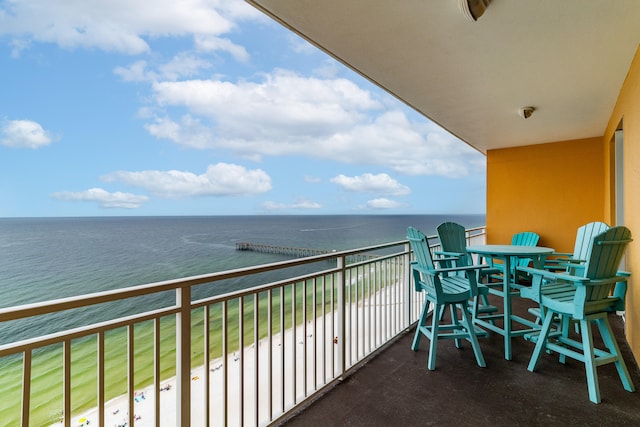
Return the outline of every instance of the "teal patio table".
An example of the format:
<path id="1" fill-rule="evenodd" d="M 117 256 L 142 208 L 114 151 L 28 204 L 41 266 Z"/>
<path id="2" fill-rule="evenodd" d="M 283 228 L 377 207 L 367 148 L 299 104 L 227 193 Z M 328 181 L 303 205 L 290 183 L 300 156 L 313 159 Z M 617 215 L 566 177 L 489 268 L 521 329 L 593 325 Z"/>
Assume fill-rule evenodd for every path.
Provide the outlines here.
<path id="1" fill-rule="evenodd" d="M 539 325 L 522 317 L 512 314 L 512 295 L 519 295 L 518 286 L 511 272 L 511 264 L 514 259 L 523 258 L 531 258 L 535 268 L 542 268 L 547 255 L 553 253 L 555 249 L 537 246 L 503 245 L 486 244 L 488 245 L 474 245 L 466 247 L 468 252 L 482 257 L 502 260 L 504 264 L 504 271 L 502 289 L 490 287 L 489 293 L 503 297 L 503 313 L 476 318 L 474 322 L 478 325 L 504 336 L 505 360 L 512 360 L 511 338 L 515 336 L 520 336 L 538 329 Z M 527 329 L 513 330 L 512 320 L 529 327 Z M 503 318 L 503 328 L 486 319 L 493 320 Z"/>

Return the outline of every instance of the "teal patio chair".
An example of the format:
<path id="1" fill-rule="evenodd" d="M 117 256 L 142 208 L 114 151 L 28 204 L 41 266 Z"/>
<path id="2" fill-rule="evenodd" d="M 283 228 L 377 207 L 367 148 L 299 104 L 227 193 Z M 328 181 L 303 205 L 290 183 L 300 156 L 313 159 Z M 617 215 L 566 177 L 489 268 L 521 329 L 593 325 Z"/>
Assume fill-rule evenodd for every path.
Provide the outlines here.
<path id="1" fill-rule="evenodd" d="M 601 402 L 597 372 L 597 367 L 605 364 L 614 363 L 625 390 L 634 391 L 635 389 L 608 320 L 608 312 L 623 309 L 626 286 L 617 287 L 616 282 L 625 282 L 628 273 L 620 274 L 617 270 L 627 245 L 631 240 L 631 233 L 627 227 L 613 227 L 593 237 L 582 275 L 571 275 L 564 273 L 556 273 L 546 270 L 523 267 L 519 269 L 532 275 L 533 279 L 530 297 L 539 303 L 544 313 L 544 319 L 539 335 L 530 337 L 536 344 L 528 368 L 532 372 L 538 368 L 542 355 L 546 352 L 557 352 L 560 356 L 560 362 L 564 363 L 567 357 L 583 362 L 585 367 L 590 401 L 597 403 Z M 596 324 L 606 349 L 596 348 L 591 328 L 592 322 Z M 569 336 L 570 324 L 575 321 L 579 324 L 580 341 Z M 561 319 L 561 327 L 559 331 L 552 327 L 556 318 Z"/>
<path id="2" fill-rule="evenodd" d="M 411 265 L 416 292 L 424 292 L 424 303 L 411 348 L 414 352 L 418 350 L 420 340 L 423 334 L 430 340 L 428 364 L 428 370 L 435 370 L 437 343 L 439 339 L 454 339 L 457 348 L 462 348 L 462 339 L 470 340 L 478 365 L 482 367 L 486 366 L 479 344 L 477 334 L 488 335 L 485 331 L 473 325 L 469 312 L 468 301 L 475 298 L 478 294 L 478 287 L 476 277 L 476 271 L 484 266 L 467 266 L 444 268 L 436 268 L 428 243 L 426 236 L 414 227 L 408 227 L 407 236 L 415 258 Z M 451 324 L 446 324 L 443 319 L 447 307 L 450 307 Z M 431 304 L 433 306 L 431 326 L 426 323 Z M 457 272 L 466 272 L 459 276 Z"/>
<path id="3" fill-rule="evenodd" d="M 511 244 L 521 246 L 537 246 L 540 237 L 537 233 L 529 231 L 516 233 L 512 237 Z M 528 267 L 532 259 L 528 258 L 519 258 L 513 257 L 510 261 L 511 275 L 517 274 L 517 267 Z M 498 282 L 502 282 L 501 274 L 504 274 L 504 266 L 501 262 L 496 263 L 492 259 L 488 261 L 492 270 L 497 270 L 498 274 L 492 273 L 489 279 L 498 280 Z M 516 279 L 514 275 L 514 283 L 518 283 L 517 277 Z"/>
<path id="4" fill-rule="evenodd" d="M 574 249 L 572 253 L 567 253 L 555 252 L 546 259 L 544 268 L 554 272 L 564 272 L 572 275 L 583 276 L 584 264 L 591 249 L 591 245 L 595 236 L 609 229 L 609 225 L 603 222 L 590 222 L 579 227 L 577 231 L 574 245 Z M 529 313 L 535 316 L 537 324 L 541 322 L 542 316 L 540 307 L 528 308 Z M 531 291 L 527 288 L 522 288 L 521 293 L 522 297 L 528 298 Z"/>
<path id="5" fill-rule="evenodd" d="M 553 271 L 564 271 L 573 275 L 582 275 L 584 264 L 591 248 L 591 244 L 594 236 L 603 232 L 611 228 L 605 222 L 590 222 L 579 227 L 576 234 L 574 249 L 572 253 L 554 253 L 546 260 L 545 269 Z"/>
<path id="6" fill-rule="evenodd" d="M 470 266 L 474 264 L 473 257 L 466 251 L 467 241 L 465 227 L 454 222 L 444 222 L 436 228 L 441 247 L 441 251 L 437 251 L 433 254 L 454 259 L 451 261 L 441 261 L 440 265 L 444 267 L 453 267 Z M 484 314 L 496 312 L 498 309 L 490 304 L 487 297 L 488 290 L 485 286 L 479 285 L 479 294 L 482 304 L 478 304 L 477 299 L 474 302 L 474 315 Z M 478 284 L 480 284 L 484 278 L 499 272 L 495 269 L 484 268 L 478 270 L 477 277 Z M 464 271 L 457 273 L 464 275 Z"/>

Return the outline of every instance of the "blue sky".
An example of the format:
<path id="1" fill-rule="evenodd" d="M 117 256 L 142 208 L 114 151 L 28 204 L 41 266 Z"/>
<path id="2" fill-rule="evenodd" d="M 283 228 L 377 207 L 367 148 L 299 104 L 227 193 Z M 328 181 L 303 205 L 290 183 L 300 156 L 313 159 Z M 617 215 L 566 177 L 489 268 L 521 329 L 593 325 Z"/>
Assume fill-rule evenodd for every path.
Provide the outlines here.
<path id="1" fill-rule="evenodd" d="M 0 3 L 0 217 L 142 215 L 363 214 L 405 214 L 484 213 L 485 206 L 485 157 L 240 0 L 109 0 L 13 0 Z"/>

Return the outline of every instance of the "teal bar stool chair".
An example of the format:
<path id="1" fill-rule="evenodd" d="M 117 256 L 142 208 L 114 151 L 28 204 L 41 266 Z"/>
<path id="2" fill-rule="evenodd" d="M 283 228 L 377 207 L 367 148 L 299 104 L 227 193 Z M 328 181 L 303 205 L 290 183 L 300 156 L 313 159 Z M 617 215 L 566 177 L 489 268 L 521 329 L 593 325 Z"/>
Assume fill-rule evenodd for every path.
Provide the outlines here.
<path id="1" fill-rule="evenodd" d="M 442 267 L 453 267 L 470 266 L 474 264 L 473 257 L 466 250 L 467 243 L 466 230 L 464 226 L 454 222 L 443 222 L 436 229 L 440 243 L 441 250 L 433 253 L 438 256 L 450 257 L 453 261 L 444 261 L 436 260 Z M 479 296 L 473 301 L 474 305 L 474 316 L 484 315 L 497 312 L 497 308 L 489 303 L 488 298 L 488 288 L 481 283 L 492 274 L 499 273 L 496 269 L 483 268 L 478 270 L 477 275 L 477 279 L 479 291 Z M 466 271 L 462 271 L 457 274 L 465 275 Z"/>
<path id="2" fill-rule="evenodd" d="M 555 352 L 559 354 L 561 364 L 569 357 L 584 363 L 590 400 L 595 403 L 601 402 L 597 370 L 598 366 L 614 363 L 625 390 L 632 392 L 635 388 L 617 344 L 608 319 L 609 312 L 623 308 L 626 286 L 626 279 L 630 274 L 617 271 L 627 244 L 632 240 L 629 228 L 620 226 L 611 228 L 595 236 L 590 244 L 591 248 L 584 265 L 583 274 L 577 275 L 551 272 L 547 270 L 522 267 L 519 269 L 532 275 L 533 279 L 530 297 L 540 304 L 544 317 L 540 334 L 529 338 L 536 343 L 528 368 L 532 372 L 538 369 L 542 356 L 548 352 Z M 594 343 L 592 328 L 593 323 L 597 326 L 605 348 L 598 348 Z M 570 337 L 570 323 L 578 323 L 580 340 Z M 556 318 L 561 320 L 561 330 L 557 331 L 553 325 Z"/>
<path id="3" fill-rule="evenodd" d="M 434 370 L 436 365 L 437 342 L 442 339 L 454 339 L 457 348 L 461 348 L 463 339 L 470 340 L 478 366 L 486 367 L 485 361 L 478 340 L 478 334 L 487 335 L 486 331 L 474 326 L 469 311 L 468 301 L 478 296 L 478 289 L 476 277 L 477 270 L 484 266 L 467 266 L 444 268 L 436 268 L 426 237 L 422 232 L 410 226 L 407 230 L 407 235 L 415 260 L 411 264 L 415 288 L 417 292 L 424 292 L 424 303 L 411 348 L 414 352 L 418 350 L 420 340 L 423 335 L 430 339 L 428 365 L 428 370 Z M 447 307 L 450 308 L 451 323 L 445 323 L 444 317 Z M 427 319 L 431 312 L 432 319 L 431 325 L 427 324 Z M 458 276 L 457 272 L 466 272 Z M 432 312 L 428 309 L 433 306 Z"/>

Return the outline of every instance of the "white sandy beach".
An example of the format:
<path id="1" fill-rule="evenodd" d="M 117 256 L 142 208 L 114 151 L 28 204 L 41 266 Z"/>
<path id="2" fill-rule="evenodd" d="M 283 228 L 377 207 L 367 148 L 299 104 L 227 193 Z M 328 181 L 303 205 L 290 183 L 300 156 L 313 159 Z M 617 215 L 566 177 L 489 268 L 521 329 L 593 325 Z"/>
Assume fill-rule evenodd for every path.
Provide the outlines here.
<path id="1" fill-rule="evenodd" d="M 128 395 L 122 395 L 106 403 L 104 409 L 105 427 L 126 426 L 152 426 L 156 425 L 169 426 L 176 426 L 176 378 L 173 377 L 161 383 L 161 389 L 170 388 L 160 392 L 160 424 L 154 421 L 155 403 L 153 385 L 136 391 L 134 423 L 128 421 Z M 255 356 L 254 346 L 245 347 L 243 355 L 233 354 L 227 358 L 228 403 L 228 425 L 241 425 L 239 417 L 240 375 L 241 362 L 244 366 L 244 380 L 245 406 L 253 407 L 254 386 L 253 379 Z M 210 411 L 211 425 L 225 425 L 222 418 L 223 410 L 223 370 L 222 359 L 216 359 L 210 363 Z M 191 426 L 204 426 L 204 366 L 193 368 L 191 374 L 191 408 Z M 273 338 L 273 354 L 272 364 L 274 368 L 273 379 L 274 389 L 278 389 L 280 382 L 281 352 L 276 349 L 280 346 L 280 339 L 278 335 Z M 87 426 L 98 425 L 98 408 L 94 408 L 73 418 L 71 426 Z M 260 396 L 266 396 L 267 364 L 267 351 L 259 351 L 260 356 L 261 390 Z M 292 357 L 291 346 L 292 341 L 291 330 L 285 332 L 285 362 Z M 302 363 L 303 353 L 302 346 L 299 342 L 296 353 L 297 363 Z M 245 423 L 254 424 L 252 414 L 245 414 Z M 274 395 L 274 406 L 281 407 L 281 397 Z M 260 402 L 262 412 L 266 414 L 266 402 Z M 291 395 L 291 383 L 287 381 L 287 395 Z M 303 327 L 299 326 L 296 338 L 302 336 Z M 264 338 L 259 344 L 260 347 L 269 345 Z M 232 410 L 235 405 L 238 410 Z"/>

